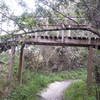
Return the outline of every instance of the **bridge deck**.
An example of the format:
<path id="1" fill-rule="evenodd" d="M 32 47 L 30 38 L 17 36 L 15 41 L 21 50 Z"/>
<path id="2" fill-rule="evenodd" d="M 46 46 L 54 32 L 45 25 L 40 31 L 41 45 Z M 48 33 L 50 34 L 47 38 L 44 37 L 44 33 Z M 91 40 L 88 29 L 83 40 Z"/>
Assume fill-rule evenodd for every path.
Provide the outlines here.
<path id="1" fill-rule="evenodd" d="M 23 43 L 31 45 L 43 45 L 58 46 L 76 46 L 85 47 L 92 46 L 96 46 L 100 47 L 100 38 L 96 38 L 92 37 L 93 38 L 79 37 L 67 37 L 57 36 L 59 37 L 55 36 L 46 36 L 48 35 L 44 36 L 43 35 L 41 36 L 37 36 L 34 35 L 30 36 L 20 36 L 12 38 L 9 38 L 3 41 L 0 41 L 0 47 L 1 51 L 6 51 L 6 50 L 11 48 L 11 46 L 15 46 L 19 45 Z"/>

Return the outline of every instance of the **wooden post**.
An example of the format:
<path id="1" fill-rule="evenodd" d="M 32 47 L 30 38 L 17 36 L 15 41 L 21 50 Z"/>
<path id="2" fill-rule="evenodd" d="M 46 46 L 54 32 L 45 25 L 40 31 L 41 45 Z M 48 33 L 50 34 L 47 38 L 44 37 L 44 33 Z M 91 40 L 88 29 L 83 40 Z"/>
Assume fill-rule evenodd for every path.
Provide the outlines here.
<path id="1" fill-rule="evenodd" d="M 100 56 L 100 53 L 98 51 L 98 46 L 96 46 L 95 49 L 95 74 L 96 88 L 96 100 L 100 100 L 100 58 L 99 60 Z"/>
<path id="2" fill-rule="evenodd" d="M 25 44 L 23 44 L 20 50 L 20 52 L 19 65 L 18 75 L 18 79 L 20 86 L 22 83 L 22 76 L 23 66 L 24 54 L 24 50 Z"/>
<path id="3" fill-rule="evenodd" d="M 89 46 L 88 51 L 89 49 L 88 56 L 88 63 L 87 76 L 87 80 L 88 84 L 94 83 L 93 82 L 93 71 L 94 67 L 93 69 L 94 65 L 94 51 L 92 46 Z"/>
<path id="4" fill-rule="evenodd" d="M 14 64 L 15 52 L 15 46 L 12 46 L 11 48 L 11 52 L 10 63 L 9 70 L 8 79 L 9 81 L 13 80 L 13 72 Z"/>

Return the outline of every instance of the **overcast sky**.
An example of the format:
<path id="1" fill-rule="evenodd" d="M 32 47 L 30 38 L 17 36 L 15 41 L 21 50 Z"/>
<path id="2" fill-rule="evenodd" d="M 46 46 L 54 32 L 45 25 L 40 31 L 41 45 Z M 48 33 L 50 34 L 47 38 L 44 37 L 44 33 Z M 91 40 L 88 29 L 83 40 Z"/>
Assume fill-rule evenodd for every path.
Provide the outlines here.
<path id="1" fill-rule="evenodd" d="M 24 10 L 23 7 L 21 7 L 18 3 L 19 0 L 4 0 L 11 10 L 13 13 L 14 11 L 14 15 L 18 15 L 18 16 L 22 14 Z M 27 10 L 31 11 L 35 11 L 35 0 L 23 0 L 26 4 L 29 9 Z"/>
<path id="2" fill-rule="evenodd" d="M 20 5 L 19 2 L 21 0 L 7 0 L 3 0 L 10 9 L 12 14 L 12 11 L 14 15 L 19 16 L 24 12 L 25 8 Z M 23 0 L 28 8 L 28 12 L 30 12 L 35 11 L 35 7 L 36 9 L 35 4 L 35 0 Z M 7 23 L 9 22 L 6 22 L 2 24 L 2 27 L 0 24 L 0 28 L 4 29 L 2 30 L 10 31 L 14 29 L 15 27 L 13 23 L 14 22 Z M 0 35 L 2 35 L 6 34 L 6 33 L 0 30 Z M 0 3 L 2 1 L 0 0 Z"/>

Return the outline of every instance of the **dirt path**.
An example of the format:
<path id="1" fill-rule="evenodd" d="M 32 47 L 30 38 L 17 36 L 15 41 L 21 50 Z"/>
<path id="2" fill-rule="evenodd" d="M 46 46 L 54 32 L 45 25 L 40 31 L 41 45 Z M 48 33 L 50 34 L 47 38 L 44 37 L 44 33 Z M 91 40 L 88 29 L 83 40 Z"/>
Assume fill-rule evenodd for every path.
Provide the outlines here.
<path id="1" fill-rule="evenodd" d="M 71 80 L 67 80 L 69 81 L 55 82 L 50 84 L 47 89 L 43 90 L 40 95 L 41 99 L 40 97 L 40 100 L 63 100 L 63 96 L 64 92 L 69 86 L 69 85 L 73 83 L 73 81 Z"/>

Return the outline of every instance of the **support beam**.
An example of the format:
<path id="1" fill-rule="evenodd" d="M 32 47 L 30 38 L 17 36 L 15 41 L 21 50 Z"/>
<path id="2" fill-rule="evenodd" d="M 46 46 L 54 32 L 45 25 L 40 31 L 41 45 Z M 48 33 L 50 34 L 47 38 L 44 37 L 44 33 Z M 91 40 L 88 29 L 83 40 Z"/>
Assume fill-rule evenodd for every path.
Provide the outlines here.
<path id="1" fill-rule="evenodd" d="M 18 75 L 18 79 L 20 86 L 22 83 L 22 76 L 23 66 L 24 54 L 24 50 L 25 44 L 23 44 L 20 50 L 20 52 L 19 65 Z"/>
<path id="2" fill-rule="evenodd" d="M 5 51 L 11 48 L 11 46 L 15 46 L 22 45 L 22 43 L 24 43 L 30 45 L 28 44 L 33 45 L 31 44 L 38 45 L 43 45 L 58 46 L 74 46 L 87 47 L 91 46 L 96 47 L 94 46 L 98 45 L 98 49 L 100 49 L 100 38 L 96 38 L 92 37 L 90 39 L 85 37 L 68 37 L 64 36 L 66 37 L 58 36 L 60 37 L 56 36 L 47 36 L 49 35 L 43 36 L 45 35 L 39 36 L 40 35 L 36 36 L 35 35 L 29 36 L 27 34 L 27 37 L 21 36 L 23 37 L 16 37 L 12 40 L 13 39 L 9 39 L 6 41 L 1 41 L 0 44 L 0 49 L 1 53 L 3 51 Z M 5 46 L 6 44 L 6 48 Z"/>
<path id="3" fill-rule="evenodd" d="M 88 49 L 89 50 L 88 55 L 88 63 L 87 76 L 87 81 L 89 85 L 92 83 L 93 83 L 93 73 L 94 67 L 93 69 L 94 65 L 94 50 L 92 46 L 89 46 Z"/>

